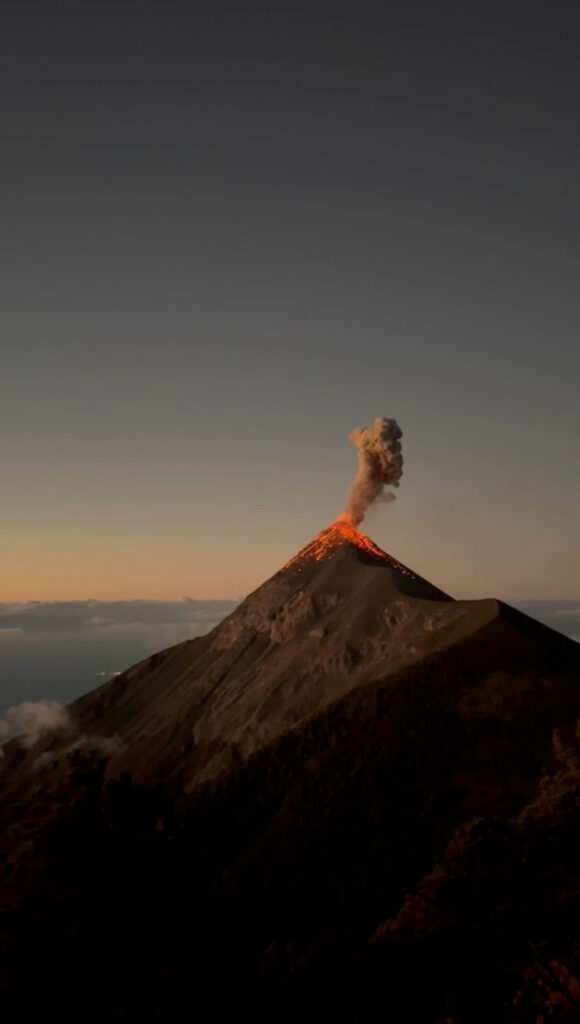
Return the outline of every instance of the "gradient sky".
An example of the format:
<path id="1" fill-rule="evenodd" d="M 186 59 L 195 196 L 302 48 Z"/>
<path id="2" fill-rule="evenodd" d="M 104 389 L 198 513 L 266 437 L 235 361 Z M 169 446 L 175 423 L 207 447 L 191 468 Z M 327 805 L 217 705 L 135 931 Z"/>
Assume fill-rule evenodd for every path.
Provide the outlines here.
<path id="1" fill-rule="evenodd" d="M 374 511 L 362 528 L 391 553 L 456 596 L 554 600 L 580 597 L 580 541 L 578 271 L 578 3 L 442 3 L 369 4 L 172 2 L 3 2 L 0 13 L 2 268 L 0 417 L 3 495 L 1 601 L 106 598 L 235 598 L 252 589 L 340 512 L 357 462 L 348 432 L 380 415 L 395 416 L 404 430 L 405 471 L 397 502 Z"/>

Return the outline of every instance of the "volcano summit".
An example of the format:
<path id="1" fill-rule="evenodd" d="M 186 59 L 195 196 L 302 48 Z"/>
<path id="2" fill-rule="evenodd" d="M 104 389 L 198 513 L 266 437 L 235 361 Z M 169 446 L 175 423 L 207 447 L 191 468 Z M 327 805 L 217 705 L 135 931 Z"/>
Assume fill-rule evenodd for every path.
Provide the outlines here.
<path id="1" fill-rule="evenodd" d="M 139 781 L 174 780 L 188 791 L 247 759 L 252 754 L 354 689 L 393 672 L 447 644 L 494 613 L 495 604 L 456 602 L 381 550 L 343 518 L 327 528 L 248 598 L 207 636 L 184 642 L 151 658 L 75 703 L 70 712 L 82 733 L 114 735 L 121 739 L 124 751 L 113 759 L 117 770 L 130 770 Z"/>
<path id="2" fill-rule="evenodd" d="M 580 647 L 494 599 L 458 602 L 380 549 L 343 517 L 323 531 L 207 635 L 159 652 L 71 705 L 65 727 L 44 735 L 31 747 L 14 740 L 4 748 L 1 814 L 4 885 L 0 936 L 6 967 L 2 991 L 5 1014 L 96 1024 L 104 1020 L 250 1022 L 455 1022 L 522 1024 L 547 1011 L 558 1024 L 573 1021 L 580 984 L 578 951 L 580 795 Z"/>

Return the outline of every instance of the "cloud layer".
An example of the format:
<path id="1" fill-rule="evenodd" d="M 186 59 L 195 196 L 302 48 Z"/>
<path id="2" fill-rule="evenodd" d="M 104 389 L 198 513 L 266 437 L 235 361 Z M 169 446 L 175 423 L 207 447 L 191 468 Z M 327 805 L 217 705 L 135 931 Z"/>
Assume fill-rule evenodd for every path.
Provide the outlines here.
<path id="1" fill-rule="evenodd" d="M 233 601 L 198 601 L 186 598 L 180 601 L 130 601 L 106 602 L 91 600 L 72 602 L 36 602 L 0 604 L 0 714 L 7 708 L 29 702 L 57 700 L 66 703 L 103 682 L 107 678 L 161 649 L 208 632 L 237 606 Z"/>
<path id="2" fill-rule="evenodd" d="M 580 600 L 575 602 L 567 601 L 530 601 L 520 602 L 515 606 L 528 615 L 539 620 L 553 629 L 566 635 L 577 641 L 580 639 Z"/>
<path id="3" fill-rule="evenodd" d="M 22 745 L 27 748 L 32 746 L 45 734 L 66 728 L 69 722 L 68 712 L 58 703 L 54 701 L 39 701 L 37 702 L 24 702 L 19 705 L 8 708 L 0 719 L 0 742 L 4 743 L 13 737 L 18 736 Z"/>

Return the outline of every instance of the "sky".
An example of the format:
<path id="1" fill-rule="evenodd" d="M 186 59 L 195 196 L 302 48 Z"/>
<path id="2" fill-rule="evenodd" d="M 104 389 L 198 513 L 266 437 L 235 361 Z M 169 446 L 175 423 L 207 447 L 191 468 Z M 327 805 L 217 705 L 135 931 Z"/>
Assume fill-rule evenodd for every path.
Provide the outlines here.
<path id="1" fill-rule="evenodd" d="M 180 2 L 3 2 L 0 17 L 2 277 L 0 407 L 2 508 L 0 602 L 237 599 L 259 584 L 341 512 L 357 463 L 349 431 L 382 415 L 396 418 L 403 429 L 404 476 L 395 502 L 372 511 L 362 527 L 380 546 L 454 596 L 566 602 L 580 598 L 578 260 L 578 4 L 567 2 L 357 4 Z"/>

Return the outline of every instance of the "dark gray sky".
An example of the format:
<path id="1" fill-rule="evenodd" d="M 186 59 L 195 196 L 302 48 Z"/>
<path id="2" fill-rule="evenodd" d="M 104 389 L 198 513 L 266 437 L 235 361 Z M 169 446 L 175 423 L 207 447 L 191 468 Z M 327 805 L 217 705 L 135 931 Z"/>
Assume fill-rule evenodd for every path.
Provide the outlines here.
<path id="1" fill-rule="evenodd" d="M 7 565 L 0 600 L 157 597 L 237 597 L 255 585 L 340 512 L 356 460 L 347 433 L 379 415 L 396 416 L 404 431 L 405 474 L 396 503 L 375 512 L 363 526 L 382 546 L 456 596 L 562 599 L 580 594 L 579 506 L 578 181 L 578 4 L 570 2 L 350 4 L 77 2 L 5 3 L 1 6 L 2 343 L 1 419 Z"/>

